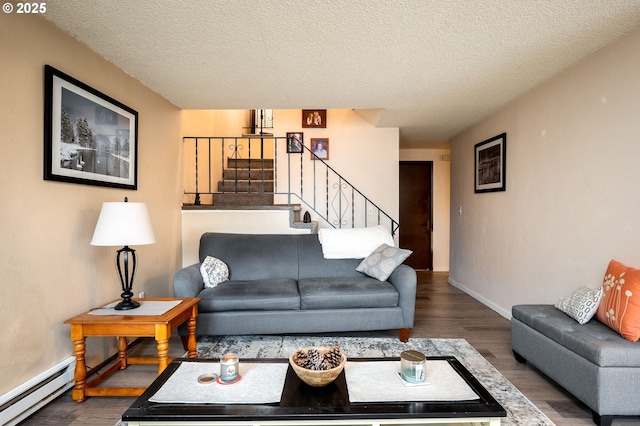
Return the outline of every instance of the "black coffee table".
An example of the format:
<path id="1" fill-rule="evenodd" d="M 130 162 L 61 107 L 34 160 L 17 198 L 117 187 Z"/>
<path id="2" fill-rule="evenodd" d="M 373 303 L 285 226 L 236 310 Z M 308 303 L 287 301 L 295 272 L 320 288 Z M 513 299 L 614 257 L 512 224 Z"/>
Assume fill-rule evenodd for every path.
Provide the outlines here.
<path id="1" fill-rule="evenodd" d="M 398 425 L 438 423 L 483 423 L 492 426 L 499 426 L 501 417 L 506 417 L 506 411 L 455 357 L 428 357 L 427 360 L 446 360 L 478 396 L 477 400 L 435 402 L 431 401 L 417 402 L 350 403 L 344 371 L 331 385 L 319 388 L 310 387 L 300 380 L 289 365 L 280 403 L 249 405 L 152 403 L 148 401 L 171 376 L 181 364 L 189 362 L 218 363 L 218 360 L 188 359 L 175 359 L 123 415 L 122 420 L 128 422 L 129 426 L 185 424 L 226 425 L 237 423 L 256 425 L 309 425 Z M 240 362 L 281 362 L 286 364 L 289 360 L 257 359 L 244 359 Z M 400 358 L 349 359 L 349 362 L 395 360 Z"/>

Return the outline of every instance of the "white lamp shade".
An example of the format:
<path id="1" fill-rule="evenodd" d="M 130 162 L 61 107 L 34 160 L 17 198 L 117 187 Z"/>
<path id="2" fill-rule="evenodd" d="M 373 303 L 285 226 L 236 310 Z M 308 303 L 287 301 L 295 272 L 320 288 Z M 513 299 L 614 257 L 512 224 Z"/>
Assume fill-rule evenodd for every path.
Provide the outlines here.
<path id="1" fill-rule="evenodd" d="M 92 240 L 90 244 L 96 246 L 116 246 L 145 245 L 155 243 L 155 238 L 149 216 L 147 207 L 145 203 L 121 202 L 105 202 L 102 207 L 94 233 Z"/>

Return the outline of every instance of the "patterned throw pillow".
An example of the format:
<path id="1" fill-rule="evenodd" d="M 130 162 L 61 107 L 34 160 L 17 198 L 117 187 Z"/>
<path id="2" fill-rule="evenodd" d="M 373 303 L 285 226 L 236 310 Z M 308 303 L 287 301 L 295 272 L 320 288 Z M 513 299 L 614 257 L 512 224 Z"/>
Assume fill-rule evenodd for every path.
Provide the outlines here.
<path id="1" fill-rule="evenodd" d="M 580 324 L 584 324 L 593 318 L 598 308 L 602 295 L 602 288 L 600 288 L 593 290 L 587 287 L 583 286 L 570 295 L 564 298 L 559 300 L 555 307 L 577 321 Z"/>
<path id="2" fill-rule="evenodd" d="M 356 270 L 381 281 L 386 281 L 393 271 L 407 258 L 412 254 L 411 250 L 402 249 L 390 246 L 386 244 L 382 244 L 375 250 L 356 267 Z"/>
<path id="3" fill-rule="evenodd" d="M 211 256 L 207 256 L 201 266 L 200 269 L 203 279 L 205 288 L 212 288 L 229 279 L 229 271 L 227 265 L 221 260 Z"/>
<path id="4" fill-rule="evenodd" d="M 628 340 L 635 342 L 640 339 L 640 271 L 626 266 L 612 259 L 603 280 L 603 296 L 596 314 L 599 321 L 600 321 L 619 333 Z"/>

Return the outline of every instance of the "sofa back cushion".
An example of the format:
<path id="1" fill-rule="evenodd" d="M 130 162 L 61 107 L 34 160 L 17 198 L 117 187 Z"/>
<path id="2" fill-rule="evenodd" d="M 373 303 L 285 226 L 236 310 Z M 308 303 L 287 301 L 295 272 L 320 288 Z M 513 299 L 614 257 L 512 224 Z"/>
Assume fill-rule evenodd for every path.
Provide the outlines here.
<path id="1" fill-rule="evenodd" d="M 271 235 L 212 233 L 204 233 L 200 239 L 199 256 L 201 263 L 208 256 L 213 256 L 223 261 L 229 267 L 229 280 L 253 280 L 277 278 L 285 278 L 298 279 L 298 260 L 297 235 Z"/>
<path id="2" fill-rule="evenodd" d="M 364 277 L 365 275 L 356 271 L 356 267 L 361 263 L 362 259 L 325 259 L 323 255 L 322 248 L 317 234 L 298 234 L 299 272 L 299 279 L 315 278 L 350 277 Z"/>

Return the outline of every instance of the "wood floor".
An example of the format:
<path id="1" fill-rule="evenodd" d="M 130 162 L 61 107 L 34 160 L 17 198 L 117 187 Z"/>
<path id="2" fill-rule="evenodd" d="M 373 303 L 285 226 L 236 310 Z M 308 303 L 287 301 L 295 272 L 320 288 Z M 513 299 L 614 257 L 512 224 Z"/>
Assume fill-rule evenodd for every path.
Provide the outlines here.
<path id="1" fill-rule="evenodd" d="M 510 322 L 506 319 L 463 292 L 448 284 L 446 272 L 420 272 L 418 274 L 418 290 L 415 323 L 410 337 L 431 338 L 464 338 L 554 422 L 558 425 L 593 425 L 590 410 L 531 366 L 517 363 L 513 357 L 510 344 Z M 21 425 L 53 426 L 72 425 L 113 426 L 135 398 L 123 397 L 93 397 L 82 403 L 73 402 L 69 391 L 27 419 Z M 122 372 L 118 372 L 110 380 L 112 384 L 124 386 L 148 386 L 155 378 L 156 366 L 135 365 Z M 178 339 L 173 337 L 170 346 L 170 356 L 179 357 L 184 353 Z M 133 350 L 153 353 L 155 346 L 152 340 L 138 346 Z M 357 334 L 398 337 L 394 331 Z M 614 425 L 639 424 L 640 420 L 616 421 Z"/>

